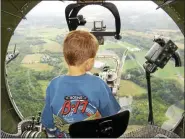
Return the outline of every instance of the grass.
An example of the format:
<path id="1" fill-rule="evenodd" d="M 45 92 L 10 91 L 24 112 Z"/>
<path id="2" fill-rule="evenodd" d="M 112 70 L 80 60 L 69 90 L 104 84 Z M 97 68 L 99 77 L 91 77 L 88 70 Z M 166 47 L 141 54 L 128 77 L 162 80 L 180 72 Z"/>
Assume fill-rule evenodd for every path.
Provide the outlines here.
<path id="1" fill-rule="evenodd" d="M 37 45 L 33 45 L 31 48 L 33 53 L 38 53 L 42 51 L 43 47 L 44 46 Z"/>
<path id="2" fill-rule="evenodd" d="M 184 76 L 184 67 L 175 67 L 175 63 L 172 63 L 170 60 L 168 64 L 167 62 L 167 64 L 163 69 L 159 69 L 153 74 L 156 76 L 160 78 L 166 78 L 177 77 L 178 72 L 183 78 Z"/>
<path id="3" fill-rule="evenodd" d="M 53 69 L 53 67 L 48 65 L 48 64 L 39 63 L 35 63 L 33 64 L 21 64 L 21 66 L 32 69 L 36 71 L 49 71 Z"/>
<path id="4" fill-rule="evenodd" d="M 51 52 L 62 52 L 62 48 L 61 45 L 56 42 L 46 39 L 43 39 L 46 43 L 40 46 L 41 45 L 34 45 L 32 48 L 32 52 L 36 53 L 37 52 L 43 52 L 47 50 Z"/>
<path id="5" fill-rule="evenodd" d="M 48 87 L 49 81 L 47 80 L 38 80 L 39 85 L 40 84 L 43 94 L 44 98 L 46 94 L 47 85 Z"/>
<path id="6" fill-rule="evenodd" d="M 135 52 L 129 52 L 135 55 L 137 61 L 138 61 L 142 64 L 144 64 L 145 60 L 146 62 L 145 56 L 148 51 L 146 50 L 141 50 L 143 51 Z"/>
<path id="7" fill-rule="evenodd" d="M 138 47 L 134 45 L 127 42 L 121 42 L 122 45 L 126 47 L 134 48 L 138 48 Z"/>
<path id="8" fill-rule="evenodd" d="M 64 34 L 65 35 L 67 33 L 65 27 L 64 29 L 60 29 L 51 27 L 46 27 L 42 28 L 43 27 L 39 28 L 34 28 L 30 31 L 32 32 L 28 32 L 28 30 L 25 30 L 29 33 L 25 34 L 27 37 L 42 37 L 46 39 L 53 39 L 58 35 Z"/>
<path id="9" fill-rule="evenodd" d="M 184 78 L 184 67 L 175 67 L 175 63 L 174 63 L 171 61 L 169 61 L 166 66 L 162 69 L 158 68 L 158 70 L 154 73 L 153 74 L 154 76 L 164 79 L 174 79 L 178 81 L 179 83 L 183 84 L 184 82 L 180 79 L 178 79 L 180 78 L 176 75 L 179 74 Z M 144 51 L 136 52 L 129 52 L 135 55 L 137 61 L 143 66 L 143 65 L 146 60 L 145 58 L 144 58 L 147 52 L 147 50 L 142 50 Z M 135 63 L 131 60 L 126 60 L 124 67 L 123 72 L 127 70 L 127 69 L 136 68 L 134 67 L 139 67 L 139 66 L 135 61 Z"/>
<path id="10" fill-rule="evenodd" d="M 106 50 L 106 49 L 115 48 L 120 48 L 121 46 L 115 43 L 116 44 L 112 43 L 106 43 L 103 45 L 99 46 L 99 50 L 100 52 Z"/>
<path id="11" fill-rule="evenodd" d="M 131 49 L 134 48 L 138 48 L 138 47 L 130 43 L 126 42 L 121 42 L 121 41 L 118 43 L 114 43 L 110 41 L 107 40 L 104 45 L 100 46 L 99 49 L 100 52 L 106 50 L 106 49 L 115 48 L 113 49 L 120 48 L 127 48 Z"/>
<path id="12" fill-rule="evenodd" d="M 122 96 L 120 97 L 125 96 L 139 96 L 144 93 L 146 93 L 146 90 L 143 88 L 139 86 L 131 81 L 125 80 L 121 80 L 120 83 L 120 88 L 118 94 L 118 96 Z"/>
<path id="13" fill-rule="evenodd" d="M 62 48 L 61 45 L 53 41 L 49 40 L 45 40 L 47 39 L 43 40 L 47 42 L 47 43 L 43 45 L 43 50 L 42 51 L 44 52 L 46 50 L 53 52 L 62 52 Z"/>
<path id="14" fill-rule="evenodd" d="M 123 73 L 127 72 L 125 71 L 133 68 L 137 68 L 138 66 L 136 62 L 132 60 L 126 60 L 123 67 Z"/>
<path id="15" fill-rule="evenodd" d="M 154 34 L 153 36 L 153 34 L 143 33 L 145 32 L 140 32 L 132 30 L 124 30 L 126 31 L 122 32 L 128 36 L 134 36 L 132 35 L 145 38 L 153 39 Z"/>
<path id="16" fill-rule="evenodd" d="M 179 49 L 184 49 L 184 44 L 180 43 L 175 43 Z"/>
<path id="17" fill-rule="evenodd" d="M 26 63 L 33 62 L 37 61 L 40 62 L 40 60 L 43 55 L 44 54 L 28 54 L 30 55 L 26 55 L 22 61 L 21 63 Z"/>

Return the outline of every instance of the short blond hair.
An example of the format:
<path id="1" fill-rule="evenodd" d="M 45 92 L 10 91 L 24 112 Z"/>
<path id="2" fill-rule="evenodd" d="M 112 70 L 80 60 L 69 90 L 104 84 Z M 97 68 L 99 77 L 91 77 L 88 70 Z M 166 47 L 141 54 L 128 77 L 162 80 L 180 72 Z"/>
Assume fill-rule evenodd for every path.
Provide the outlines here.
<path id="1" fill-rule="evenodd" d="M 97 40 L 95 36 L 89 32 L 80 30 L 77 30 L 69 32 L 64 41 L 63 46 L 63 51 L 65 59 L 68 65 L 72 66 L 76 66 L 80 65 L 88 59 L 90 58 L 94 58 L 96 55 L 98 48 L 99 45 Z"/>

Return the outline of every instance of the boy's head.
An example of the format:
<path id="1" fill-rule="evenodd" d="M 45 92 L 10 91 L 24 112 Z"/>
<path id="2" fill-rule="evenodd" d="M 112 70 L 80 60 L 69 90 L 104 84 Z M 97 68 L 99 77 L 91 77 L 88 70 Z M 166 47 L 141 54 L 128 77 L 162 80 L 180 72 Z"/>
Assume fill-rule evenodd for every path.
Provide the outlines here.
<path id="1" fill-rule="evenodd" d="M 69 67 L 70 66 L 77 66 L 75 67 L 83 66 L 86 71 L 92 70 L 91 69 L 94 63 L 94 59 L 96 55 L 98 48 L 99 45 L 97 40 L 95 36 L 90 33 L 86 31 L 78 30 L 74 30 L 76 31 L 71 31 L 66 37 L 63 44 L 63 51 L 65 59 Z"/>

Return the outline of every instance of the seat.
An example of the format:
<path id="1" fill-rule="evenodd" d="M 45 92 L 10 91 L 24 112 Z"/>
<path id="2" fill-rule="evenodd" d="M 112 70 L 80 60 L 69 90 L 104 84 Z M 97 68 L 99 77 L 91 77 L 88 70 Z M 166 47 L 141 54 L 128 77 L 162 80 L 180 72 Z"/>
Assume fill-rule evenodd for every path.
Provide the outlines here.
<path id="1" fill-rule="evenodd" d="M 128 110 L 126 110 L 111 116 L 98 119 L 94 120 L 82 121 L 74 123 L 70 125 L 69 130 L 70 137 L 75 138 L 117 138 L 121 136 L 126 130 L 128 125 L 130 113 Z"/>

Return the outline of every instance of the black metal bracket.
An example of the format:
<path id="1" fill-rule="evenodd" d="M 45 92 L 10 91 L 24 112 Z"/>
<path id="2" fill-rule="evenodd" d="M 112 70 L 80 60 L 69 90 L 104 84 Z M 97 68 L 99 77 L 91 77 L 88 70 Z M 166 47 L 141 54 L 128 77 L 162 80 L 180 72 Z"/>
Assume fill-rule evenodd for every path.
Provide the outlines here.
<path id="1" fill-rule="evenodd" d="M 14 14 L 7 11 L 1 10 L 1 12 L 5 13 L 12 16 L 17 18 L 24 19 L 24 17 L 20 17 L 20 16 Z"/>
<path id="2" fill-rule="evenodd" d="M 148 98 L 149 112 L 148 119 L 148 123 L 152 125 L 154 124 L 153 115 L 152 105 L 152 101 L 151 86 L 150 77 L 151 77 L 149 72 L 146 70 L 145 69 L 146 75 L 147 84 L 148 94 Z"/>
<path id="3" fill-rule="evenodd" d="M 9 0 L 12 5 L 16 8 L 19 13 L 21 13 L 22 17 L 22 19 L 26 19 L 27 21 L 27 19 L 23 13 L 24 12 L 20 10 L 12 0 Z"/>
<path id="4" fill-rule="evenodd" d="M 117 7 L 112 3 L 107 2 L 102 3 L 98 2 L 94 2 L 92 3 L 79 3 L 81 4 L 75 3 L 74 5 L 74 3 L 67 6 L 65 10 L 65 15 L 69 30 L 70 31 L 78 29 L 76 28 L 80 25 L 78 21 L 79 20 L 73 20 L 78 17 L 77 16 L 78 12 L 84 7 L 88 5 L 98 5 L 102 6 L 106 8 L 112 13 L 115 18 L 115 30 L 117 31 L 113 32 L 104 32 L 98 33 L 100 32 L 95 33 L 97 32 L 91 32 L 95 35 L 96 33 L 96 35 L 109 36 L 115 36 L 115 39 L 121 39 L 120 32 L 121 26 L 121 22 L 119 13 Z"/>
<path id="5" fill-rule="evenodd" d="M 165 6 L 173 3 L 177 1 L 175 0 L 164 0 L 164 2 L 156 8 L 156 10 Z"/>

